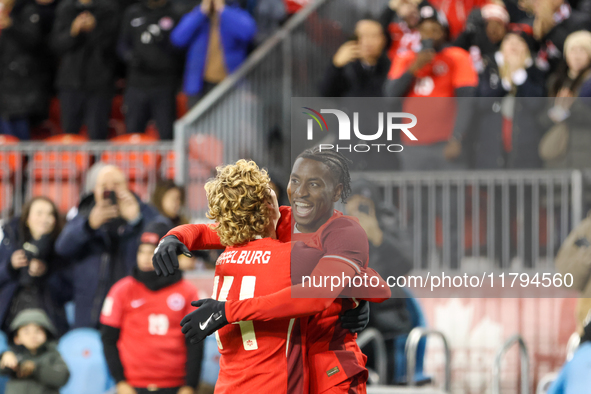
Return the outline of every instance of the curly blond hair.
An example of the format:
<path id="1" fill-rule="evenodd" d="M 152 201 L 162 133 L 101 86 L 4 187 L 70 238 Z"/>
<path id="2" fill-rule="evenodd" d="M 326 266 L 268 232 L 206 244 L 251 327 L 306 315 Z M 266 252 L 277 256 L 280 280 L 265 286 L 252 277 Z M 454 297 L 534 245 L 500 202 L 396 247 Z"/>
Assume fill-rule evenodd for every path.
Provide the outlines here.
<path id="1" fill-rule="evenodd" d="M 260 169 L 254 161 L 240 160 L 233 164 L 217 167 L 217 176 L 205 183 L 205 189 L 207 194 L 209 211 L 206 216 L 218 223 L 214 228 L 219 236 L 222 244 L 226 246 L 239 245 L 254 239 L 258 236 L 263 236 L 270 221 L 270 213 L 266 203 L 271 197 L 269 184 L 270 180 L 266 170 Z"/>

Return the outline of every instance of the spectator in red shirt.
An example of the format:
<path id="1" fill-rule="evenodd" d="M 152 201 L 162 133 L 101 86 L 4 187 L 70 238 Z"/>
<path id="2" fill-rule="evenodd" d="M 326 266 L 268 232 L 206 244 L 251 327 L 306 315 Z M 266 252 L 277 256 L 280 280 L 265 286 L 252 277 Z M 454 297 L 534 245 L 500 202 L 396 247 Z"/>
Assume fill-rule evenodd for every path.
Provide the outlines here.
<path id="1" fill-rule="evenodd" d="M 438 11 L 444 14 L 449 24 L 450 37 L 454 39 L 465 29 L 467 18 L 473 9 L 481 7 L 488 3 L 490 0 L 431 0 L 431 2 Z"/>
<path id="2" fill-rule="evenodd" d="M 447 46 L 447 26 L 444 16 L 428 5 L 424 5 L 420 10 L 421 20 L 419 25 L 422 41 L 422 50 L 418 53 L 409 51 L 394 60 L 385 89 L 386 96 L 420 98 L 433 97 L 473 97 L 478 83 L 478 77 L 473 67 L 468 52 L 460 48 Z M 406 149 L 410 148 L 418 154 L 401 154 L 404 170 L 458 169 L 464 168 L 458 160 L 461 152 L 461 142 L 468 129 L 469 112 L 467 106 L 456 106 L 456 100 L 427 100 L 434 105 L 425 108 L 426 99 L 404 101 L 404 110 L 417 116 L 422 121 L 412 129 L 418 133 L 418 141 L 411 141 L 404 135 L 402 139 Z"/>
<path id="3" fill-rule="evenodd" d="M 163 223 L 153 222 L 147 226 L 142 235 L 137 254 L 137 265 L 132 274 L 114 284 L 105 300 L 100 318 L 104 350 L 109 369 L 117 383 L 117 394 L 140 394 L 147 393 L 174 394 L 193 394 L 199 381 L 202 356 L 202 345 L 194 345 L 186 343 L 180 324 L 183 317 L 192 309 L 190 305 L 191 301 L 198 299 L 197 290 L 193 285 L 182 279 L 181 270 L 170 276 L 160 278 L 155 274 L 152 264 L 152 256 L 159 240 L 165 235 L 169 227 Z"/>
<path id="4" fill-rule="evenodd" d="M 390 0 L 387 7 L 381 15 L 380 20 L 385 29 L 388 33 L 390 40 L 390 44 L 388 50 L 388 57 L 392 60 L 399 54 L 409 50 L 420 50 L 420 34 L 417 28 L 420 18 L 418 10 L 418 0 Z"/>

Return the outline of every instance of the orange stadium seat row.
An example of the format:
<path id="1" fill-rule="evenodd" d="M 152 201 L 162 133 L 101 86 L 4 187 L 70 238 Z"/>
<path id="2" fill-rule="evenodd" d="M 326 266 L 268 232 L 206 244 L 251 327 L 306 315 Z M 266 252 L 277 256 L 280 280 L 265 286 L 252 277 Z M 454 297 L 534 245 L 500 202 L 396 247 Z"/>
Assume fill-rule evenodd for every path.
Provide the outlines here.
<path id="1" fill-rule="evenodd" d="M 120 149 L 122 145 L 131 146 L 145 146 L 154 145 L 157 149 L 158 137 L 152 134 L 127 134 L 118 136 L 110 140 L 115 149 L 98 153 L 75 147 L 89 142 L 88 138 L 82 135 L 72 135 L 62 134 L 46 138 L 43 146 L 47 149 L 35 152 L 27 158 L 22 153 L 15 151 L 0 151 L 0 209 L 4 211 L 11 208 L 16 174 L 20 170 L 20 177 L 27 177 L 28 183 L 23 182 L 27 188 L 25 195 L 32 196 L 44 195 L 55 201 L 61 211 L 65 212 L 78 203 L 86 172 L 94 162 L 99 161 L 116 165 L 122 169 L 129 181 L 130 188 L 144 200 L 148 200 L 151 189 L 159 177 L 174 179 L 175 173 L 175 151 L 166 151 L 134 149 L 124 150 Z M 205 135 L 195 135 L 189 141 L 189 175 L 192 181 L 192 194 L 200 193 L 195 187 L 202 189 L 204 182 L 212 175 L 214 168 L 223 162 L 223 144 L 216 137 Z M 0 145 L 16 145 L 19 140 L 15 137 L 0 135 Z M 205 199 L 189 199 L 192 209 L 203 209 L 206 205 Z M 68 150 L 50 150 L 54 147 L 69 147 Z"/>

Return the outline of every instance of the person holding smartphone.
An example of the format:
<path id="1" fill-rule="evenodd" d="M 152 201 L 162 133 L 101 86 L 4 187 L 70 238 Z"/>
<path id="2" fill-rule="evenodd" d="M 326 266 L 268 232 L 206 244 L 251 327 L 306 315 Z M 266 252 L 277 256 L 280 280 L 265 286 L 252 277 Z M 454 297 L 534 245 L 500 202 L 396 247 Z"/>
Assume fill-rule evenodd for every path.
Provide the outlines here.
<path id="1" fill-rule="evenodd" d="M 161 216 L 155 208 L 143 202 L 129 190 L 126 178 L 117 166 L 108 165 L 99 170 L 93 192 L 82 198 L 77 215 L 67 223 L 56 242 L 56 252 L 62 256 L 71 260 L 73 273 L 74 299 L 76 307 L 74 327 L 98 327 L 101 307 L 109 288 L 118 280 L 130 274 L 135 264 L 139 238 L 146 224 L 156 221 L 165 223 L 172 228 L 170 221 Z"/>
<path id="2" fill-rule="evenodd" d="M 390 68 L 390 61 L 386 55 L 385 50 L 387 41 L 386 34 L 380 22 L 370 19 L 361 19 L 356 25 L 354 37 L 342 45 L 333 56 L 332 63 L 328 68 L 320 88 L 321 95 L 328 97 L 377 97 L 382 96 L 382 87 Z"/>

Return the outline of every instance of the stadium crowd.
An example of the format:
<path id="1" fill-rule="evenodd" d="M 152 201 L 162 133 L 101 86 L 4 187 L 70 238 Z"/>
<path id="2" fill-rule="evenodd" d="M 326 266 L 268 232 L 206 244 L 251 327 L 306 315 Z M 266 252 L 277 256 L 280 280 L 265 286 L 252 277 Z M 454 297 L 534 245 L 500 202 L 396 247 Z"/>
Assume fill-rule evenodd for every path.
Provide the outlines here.
<path id="1" fill-rule="evenodd" d="M 136 1 L 92 0 L 1 0 L 0 8 L 0 133 L 13 135 L 22 140 L 46 136 L 48 132 L 78 134 L 85 125 L 85 135 L 94 140 L 103 140 L 122 130 L 128 133 L 144 132 L 148 121 L 153 119 L 161 139 L 172 139 L 172 124 L 177 116 L 177 94 L 182 85 L 183 96 L 190 106 L 240 65 L 255 45 L 265 39 L 288 15 L 284 3 L 266 0 L 242 1 L 207 0 L 200 2 L 189 0 L 148 0 Z M 115 95 L 123 95 L 124 126 L 109 123 Z M 45 121 L 50 114 L 50 103 L 53 96 L 60 109 L 49 124 Z"/>

